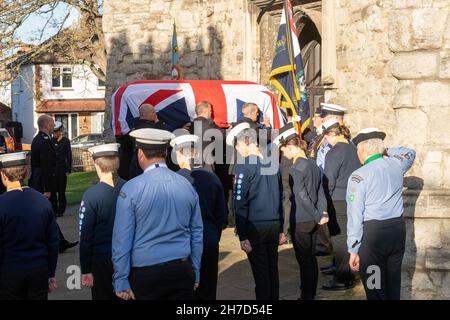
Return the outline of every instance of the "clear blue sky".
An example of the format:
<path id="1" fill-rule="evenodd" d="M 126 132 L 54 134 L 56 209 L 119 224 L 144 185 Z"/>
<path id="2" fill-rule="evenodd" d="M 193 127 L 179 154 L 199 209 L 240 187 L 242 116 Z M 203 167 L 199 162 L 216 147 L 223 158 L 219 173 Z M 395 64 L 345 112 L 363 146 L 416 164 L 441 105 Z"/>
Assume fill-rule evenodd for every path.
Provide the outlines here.
<path id="1" fill-rule="evenodd" d="M 39 44 L 39 39 L 41 32 L 44 27 L 47 20 L 52 15 L 49 13 L 47 14 L 34 14 L 29 17 L 17 31 L 16 37 L 22 41 L 28 43 Z M 57 33 L 58 29 L 56 25 L 60 25 L 69 11 L 70 15 L 66 22 L 64 27 L 67 27 L 77 20 L 79 16 L 77 10 L 61 2 L 55 9 L 51 21 L 52 23 L 46 26 L 41 42 L 46 40 L 51 37 Z M 43 7 L 43 11 L 49 8 L 47 7 Z"/>

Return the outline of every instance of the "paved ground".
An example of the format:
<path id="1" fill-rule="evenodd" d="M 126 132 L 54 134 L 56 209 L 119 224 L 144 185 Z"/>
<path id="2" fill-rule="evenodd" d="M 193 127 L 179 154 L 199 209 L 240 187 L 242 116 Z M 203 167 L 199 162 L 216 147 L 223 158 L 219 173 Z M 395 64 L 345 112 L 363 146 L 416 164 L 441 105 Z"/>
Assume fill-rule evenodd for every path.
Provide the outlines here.
<path id="1" fill-rule="evenodd" d="M 221 243 L 219 270 L 218 293 L 218 299 L 241 300 L 251 300 L 255 299 L 254 290 L 254 284 L 249 263 L 244 252 L 240 250 L 238 238 L 234 236 L 234 230 L 231 227 L 224 232 Z M 280 288 L 280 298 L 284 300 L 296 300 L 299 296 L 299 272 L 297 264 L 291 244 L 280 247 L 279 258 Z M 86 289 L 74 290 L 68 290 L 66 283 L 70 276 L 67 272 L 67 268 L 71 265 L 79 265 L 78 246 L 59 256 L 57 272 L 58 289 L 48 297 L 52 300 L 76 300 L 91 299 L 90 291 Z M 343 299 L 347 300 L 354 299 L 366 299 L 362 285 L 360 284 L 353 289 L 345 292 L 329 292 L 321 290 L 321 285 L 329 279 L 329 276 L 320 275 L 319 286 L 317 299 Z M 78 239 L 78 217 L 77 208 L 73 207 L 68 210 L 69 212 L 64 217 L 57 219 L 65 236 L 69 240 L 73 240 Z M 329 264 L 331 258 L 327 257 L 319 257 L 319 265 Z"/>

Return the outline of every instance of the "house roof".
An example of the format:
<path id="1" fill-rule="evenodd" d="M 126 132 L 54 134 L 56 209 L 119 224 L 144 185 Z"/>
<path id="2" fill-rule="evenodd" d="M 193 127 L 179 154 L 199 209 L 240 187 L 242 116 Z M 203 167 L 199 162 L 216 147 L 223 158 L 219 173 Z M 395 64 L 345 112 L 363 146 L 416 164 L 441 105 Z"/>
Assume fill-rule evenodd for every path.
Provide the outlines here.
<path id="1" fill-rule="evenodd" d="M 88 99 L 84 100 L 44 100 L 41 104 L 37 106 L 36 111 L 38 113 L 50 113 L 61 112 L 65 113 L 70 112 L 101 112 L 105 111 L 105 101 L 102 99 Z"/>

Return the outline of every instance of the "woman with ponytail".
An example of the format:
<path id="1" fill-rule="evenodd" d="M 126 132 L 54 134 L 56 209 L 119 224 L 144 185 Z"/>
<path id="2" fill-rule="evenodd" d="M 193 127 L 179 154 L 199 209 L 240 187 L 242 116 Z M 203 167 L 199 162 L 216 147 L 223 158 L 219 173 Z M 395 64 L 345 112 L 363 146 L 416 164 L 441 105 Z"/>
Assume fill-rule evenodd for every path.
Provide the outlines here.
<path id="1" fill-rule="evenodd" d="M 349 255 L 347 251 L 347 210 L 346 197 L 347 185 L 350 175 L 361 166 L 357 154 L 357 150 L 353 143 L 349 142 L 350 133 L 347 127 L 340 123 L 335 119 L 330 119 L 323 124 L 323 128 L 324 137 L 331 148 L 326 155 L 325 159 L 324 174 L 324 186 L 325 192 L 329 201 L 329 206 L 328 210 L 330 217 L 329 227 L 335 256 L 336 272 L 333 278 L 329 283 L 324 285 L 322 289 L 334 291 L 351 289 L 354 286 L 355 278 L 349 267 Z"/>
<path id="2" fill-rule="evenodd" d="M 92 290 L 92 300 L 113 300 L 117 299 L 112 285 L 113 267 L 111 259 L 112 236 L 115 217 L 116 203 L 122 187 L 126 182 L 116 174 L 120 164 L 118 150 L 120 145 L 113 143 L 94 147 L 89 150 L 93 156 L 95 168 L 100 181 L 85 192 L 79 209 L 80 225 L 80 262 L 82 274 L 82 285 Z"/>

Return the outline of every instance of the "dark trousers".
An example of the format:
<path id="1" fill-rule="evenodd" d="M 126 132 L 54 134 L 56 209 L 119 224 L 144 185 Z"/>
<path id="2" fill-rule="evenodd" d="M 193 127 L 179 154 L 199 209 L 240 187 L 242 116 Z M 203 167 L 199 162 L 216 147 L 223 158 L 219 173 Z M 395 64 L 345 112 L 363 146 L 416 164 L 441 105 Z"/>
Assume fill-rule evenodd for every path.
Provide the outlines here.
<path id="1" fill-rule="evenodd" d="M 195 292 L 195 298 L 198 300 L 216 300 L 218 273 L 219 246 L 220 245 L 215 246 L 204 246 L 202 256 L 201 264 L 200 281 L 199 286 Z"/>
<path id="2" fill-rule="evenodd" d="M 65 211 L 67 203 L 66 197 L 67 177 L 66 171 L 64 167 L 61 168 L 57 167 L 56 172 L 56 191 L 52 192 L 50 201 L 51 201 L 53 209 L 55 214 L 63 214 Z"/>
<path id="3" fill-rule="evenodd" d="M 137 300 L 189 300 L 193 299 L 195 277 L 191 261 L 189 260 L 178 260 L 155 266 L 132 268 L 129 279 L 132 290 Z"/>
<path id="4" fill-rule="evenodd" d="M 342 201 L 333 201 L 333 207 L 334 209 L 332 213 L 334 215 L 340 231 L 340 233 L 331 238 L 334 252 L 335 254 L 334 260 L 336 265 L 336 272 L 333 279 L 337 282 L 346 284 L 347 285 L 354 281 L 355 277 L 350 268 L 349 263 L 349 255 L 347 247 L 347 205 L 345 200 Z"/>
<path id="5" fill-rule="evenodd" d="M 311 222 L 305 222 L 291 225 L 291 235 L 293 242 L 294 249 L 296 257 L 300 270 L 300 279 L 301 299 L 306 300 L 310 300 L 315 299 L 318 280 L 318 264 L 315 252 L 317 236 L 318 224 L 313 221 Z"/>
<path id="6" fill-rule="evenodd" d="M 248 232 L 248 239 L 251 243 L 252 249 L 248 256 L 255 282 L 255 291 L 257 300 L 279 300 L 279 285 L 278 262 L 278 250 L 280 230 L 280 226 L 277 222 L 276 224 L 263 225 L 259 226 L 250 226 Z"/>
<path id="7" fill-rule="evenodd" d="M 1 272 L 0 283 L 0 294 L 1 300 L 48 300 L 48 268 L 38 268 L 40 269 L 24 270 L 9 272 Z"/>
<path id="8" fill-rule="evenodd" d="M 401 270 L 402 262 L 405 250 L 405 241 L 406 237 L 405 224 L 402 217 L 383 221 L 372 220 L 364 223 L 362 243 L 359 250 L 360 262 L 360 273 L 364 286 L 368 300 L 400 300 L 401 275 Z M 379 274 L 376 273 L 379 269 Z"/>
<path id="9" fill-rule="evenodd" d="M 330 235 L 327 223 L 323 225 L 318 225 L 317 234 L 316 249 L 315 247 L 316 253 L 316 254 L 321 255 L 328 255 L 332 253 L 333 249 Z"/>
<path id="10" fill-rule="evenodd" d="M 112 282 L 113 272 L 114 272 L 113 267 L 111 260 L 96 261 L 95 258 L 92 263 L 92 272 L 94 279 L 94 285 L 91 291 L 93 300 L 118 300 L 113 288 Z"/>

